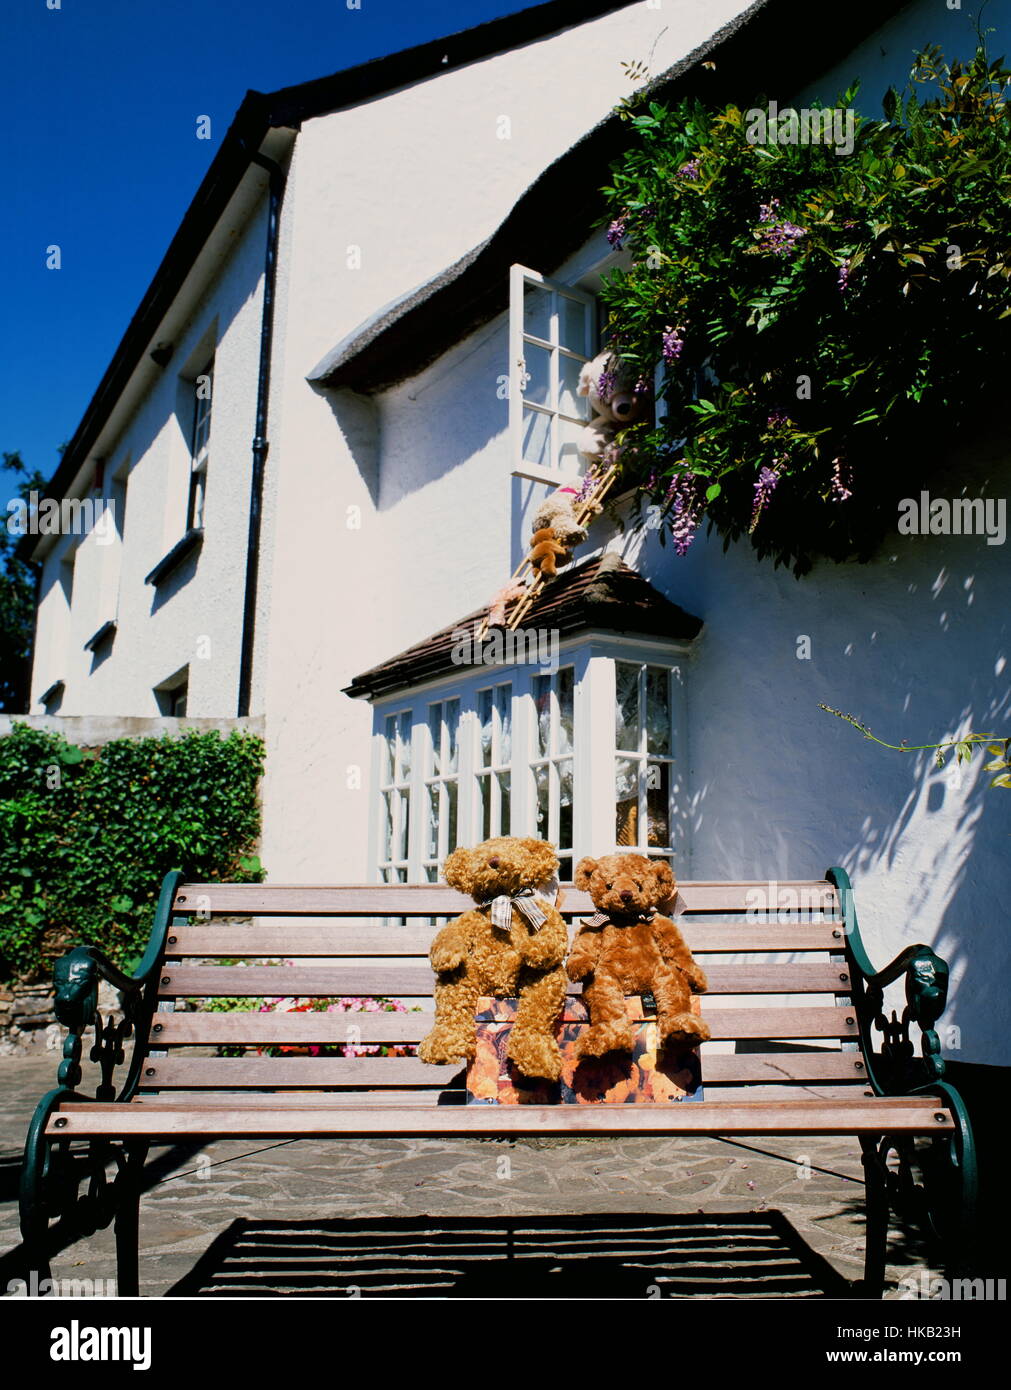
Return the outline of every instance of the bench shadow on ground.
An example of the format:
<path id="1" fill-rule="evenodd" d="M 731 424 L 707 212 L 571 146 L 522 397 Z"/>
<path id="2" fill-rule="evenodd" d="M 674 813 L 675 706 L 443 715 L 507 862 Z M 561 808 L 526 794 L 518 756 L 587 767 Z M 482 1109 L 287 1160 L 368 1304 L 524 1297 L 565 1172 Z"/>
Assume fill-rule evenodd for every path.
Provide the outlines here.
<path id="1" fill-rule="evenodd" d="M 283 1292 L 319 1297 L 575 1298 L 768 1297 L 850 1298 L 855 1291 L 797 1232 L 781 1211 L 653 1217 L 639 1214 L 497 1219 L 429 1217 L 280 1222 L 237 1220 L 221 1233 L 187 1276 L 166 1291 L 168 1296 L 274 1297 Z"/>

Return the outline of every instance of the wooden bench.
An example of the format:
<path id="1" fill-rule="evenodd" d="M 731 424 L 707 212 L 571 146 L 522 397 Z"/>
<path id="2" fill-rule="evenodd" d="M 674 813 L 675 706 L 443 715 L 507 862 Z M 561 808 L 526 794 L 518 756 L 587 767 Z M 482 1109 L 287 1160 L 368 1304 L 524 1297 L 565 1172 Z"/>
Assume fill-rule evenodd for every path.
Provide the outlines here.
<path id="1" fill-rule="evenodd" d="M 437 922 L 472 905 L 469 899 L 442 886 L 299 887 L 184 883 L 177 873 L 165 878 L 148 949 L 134 976 L 126 977 L 92 947 L 78 947 L 56 965 L 57 1015 L 68 1028 L 57 1085 L 37 1106 L 26 1143 L 21 1196 L 22 1231 L 30 1267 L 47 1279 L 55 1218 L 64 1239 L 115 1222 L 120 1295 L 138 1291 L 138 1211 L 143 1164 L 151 1141 L 205 1141 L 223 1137 L 623 1135 L 850 1135 L 860 1142 L 866 1180 L 867 1229 L 864 1295 L 881 1295 L 890 1205 L 915 1195 L 948 1252 L 948 1268 L 958 1268 L 972 1233 L 977 1181 L 971 1130 L 963 1101 L 944 1076 L 934 1024 L 945 1006 L 947 967 L 926 945 L 911 946 L 883 971 L 874 973 L 860 940 L 848 877 L 837 867 L 822 881 L 775 883 L 684 882 L 668 908 L 711 980 L 702 1008 L 714 1040 L 702 1049 L 703 1102 L 502 1107 L 465 1104 L 462 1068 L 430 1066 L 411 1056 L 194 1055 L 193 1048 L 347 1043 L 350 1024 L 363 1044 L 414 1044 L 430 1029 L 432 977 L 426 953 Z M 389 996 L 421 1005 L 423 1012 L 214 1012 L 177 1009 L 177 1002 L 212 996 Z M 95 1011 L 100 978 L 120 989 L 126 1018 L 114 1026 Z M 80 1092 L 82 1047 L 88 1045 L 102 1077 L 94 1097 Z M 904 976 L 906 1004 L 900 1019 L 883 1013 L 883 988 Z M 587 896 L 568 887 L 563 908 L 567 920 L 593 911 Z M 909 1034 L 913 1022 L 922 1030 L 922 1056 L 916 1058 Z M 113 1082 L 132 1035 L 132 1052 L 121 1084 Z"/>

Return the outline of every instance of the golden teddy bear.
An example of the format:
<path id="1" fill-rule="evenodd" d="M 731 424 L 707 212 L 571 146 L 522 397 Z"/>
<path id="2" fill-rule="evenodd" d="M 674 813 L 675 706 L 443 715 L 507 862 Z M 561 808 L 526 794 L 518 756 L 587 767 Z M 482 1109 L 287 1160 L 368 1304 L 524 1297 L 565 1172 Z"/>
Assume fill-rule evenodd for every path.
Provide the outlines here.
<path id="1" fill-rule="evenodd" d="M 599 1057 L 612 1050 L 631 1051 L 634 1042 L 633 1029 L 626 1013 L 624 995 L 651 992 L 656 1000 L 659 1041 L 684 1052 L 710 1037 L 709 1027 L 691 1011 L 691 992 L 703 993 L 709 988 L 704 970 L 695 962 L 675 923 L 655 911 L 674 896 L 677 884 L 669 865 L 633 853 L 618 853 L 596 860 L 584 857 L 576 867 L 574 886 L 589 893 L 598 912 L 580 926 L 567 963 L 568 976 L 574 981 L 584 981 L 583 996 L 589 1010 L 591 1026 L 579 1039 L 578 1054 Z"/>
<path id="2" fill-rule="evenodd" d="M 554 1034 L 568 985 L 563 963 L 568 942 L 566 926 L 556 907 L 558 860 L 551 845 L 534 838 L 496 837 L 471 848 L 458 848 L 447 857 L 442 873 L 448 885 L 474 897 L 476 906 L 446 924 L 434 937 L 429 957 L 435 974 L 435 1026 L 419 1046 L 420 1059 L 433 1064 L 473 1058 L 476 1050 L 476 1002 L 481 995 L 520 1000 L 506 1055 L 525 1076 L 558 1080 L 563 1060 Z"/>

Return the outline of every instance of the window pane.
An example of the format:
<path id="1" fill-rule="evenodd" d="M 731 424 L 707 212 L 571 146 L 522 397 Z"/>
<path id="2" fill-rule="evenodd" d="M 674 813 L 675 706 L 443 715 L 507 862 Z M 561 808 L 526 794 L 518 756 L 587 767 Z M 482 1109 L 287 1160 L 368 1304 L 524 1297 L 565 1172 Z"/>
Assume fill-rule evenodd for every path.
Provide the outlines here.
<path id="1" fill-rule="evenodd" d="M 646 728 L 648 752 L 668 756 L 671 749 L 671 718 L 669 692 L 670 680 L 667 668 L 647 667 L 646 686 Z"/>
<path id="2" fill-rule="evenodd" d="M 571 855 L 565 855 L 559 854 L 559 871 L 558 869 L 559 882 L 572 883 L 572 860 Z"/>
<path id="3" fill-rule="evenodd" d="M 407 849 L 409 838 L 409 792 L 403 790 L 399 795 L 400 816 L 399 833 L 397 839 L 397 848 L 395 858 L 402 859 L 407 859 Z"/>
<path id="4" fill-rule="evenodd" d="M 523 457 L 525 461 L 547 466 L 551 466 L 550 449 L 550 417 L 540 412 L 524 409 L 523 430 Z"/>
<path id="5" fill-rule="evenodd" d="M 572 667 L 559 670 L 557 677 L 558 704 L 559 708 L 558 741 L 558 753 L 562 754 L 571 752 L 573 747 L 573 706 L 574 672 Z"/>
<path id="6" fill-rule="evenodd" d="M 393 826 L 393 811 L 392 800 L 393 792 L 384 792 L 382 800 L 381 840 L 379 857 L 381 861 L 388 861 L 391 857 Z"/>
<path id="7" fill-rule="evenodd" d="M 558 298 L 559 334 L 561 345 L 584 356 L 590 353 L 587 328 L 588 307 L 583 302 L 560 294 Z"/>
<path id="8" fill-rule="evenodd" d="M 550 351 L 529 343 L 524 343 L 523 350 L 526 374 L 524 387 L 522 392 L 524 400 L 548 407 L 552 404 L 550 397 Z"/>
<path id="9" fill-rule="evenodd" d="M 447 841 L 447 852 L 453 850 L 457 844 L 457 825 L 458 783 L 454 780 L 446 783 L 447 811 L 448 820 Z"/>
<path id="10" fill-rule="evenodd" d="M 550 676 L 536 676 L 533 682 L 533 691 L 536 714 L 537 736 L 537 756 L 546 756 L 550 748 Z"/>
<path id="11" fill-rule="evenodd" d="M 499 729 L 499 742 L 497 762 L 500 765 L 509 763 L 511 759 L 511 686 L 507 685 L 496 686 L 495 697 L 498 711 Z"/>
<path id="12" fill-rule="evenodd" d="M 429 722 L 431 749 L 431 772 L 436 775 L 441 771 L 442 742 L 442 706 L 440 702 L 429 706 Z"/>
<path id="13" fill-rule="evenodd" d="M 404 781 L 409 780 L 411 768 L 411 717 L 409 713 L 402 713 L 399 717 L 399 734 L 398 738 L 399 752 L 400 774 L 399 780 Z"/>
<path id="14" fill-rule="evenodd" d="M 511 822 L 510 780 L 510 774 L 507 772 L 498 774 L 500 802 L 500 821 L 499 834 L 504 835 L 509 835 Z"/>
<path id="15" fill-rule="evenodd" d="M 559 354 L 558 359 L 559 381 L 559 397 L 558 408 L 562 413 L 581 418 L 586 416 L 586 398 L 577 394 L 578 383 L 583 364 L 582 360 Z"/>
<path id="16" fill-rule="evenodd" d="M 669 786 L 670 768 L 668 764 L 650 764 L 647 776 L 647 840 L 649 846 L 670 847 L 669 804 Z"/>
<path id="17" fill-rule="evenodd" d="M 550 341 L 551 303 L 551 292 L 542 287 L 528 282 L 524 284 L 523 327 L 524 332 L 540 338 L 546 341 Z"/>
<path id="18" fill-rule="evenodd" d="M 478 696 L 478 708 L 480 724 L 481 765 L 486 767 L 491 765 L 492 743 L 492 690 L 481 690 Z"/>
<path id="19" fill-rule="evenodd" d="M 451 772 L 458 771 L 458 738 L 460 707 L 459 699 L 445 701 L 445 718 L 448 744 L 447 755 L 447 770 Z"/>
<path id="20" fill-rule="evenodd" d="M 585 472 L 586 460 L 579 450 L 579 442 L 585 427 L 584 422 L 577 423 L 558 417 L 557 424 L 559 444 L 559 452 L 558 467 L 570 474 L 581 474 Z"/>
<path id="21" fill-rule="evenodd" d="M 485 840 L 491 837 L 491 777 L 482 775 L 479 779 L 479 786 L 481 809 L 481 838 Z"/>
<path id="22" fill-rule="evenodd" d="M 549 770 L 547 765 L 534 769 L 536 801 L 536 836 L 543 839 L 549 839 Z"/>
<path id="23" fill-rule="evenodd" d="M 396 720 L 394 716 L 388 716 L 385 721 L 385 732 L 382 743 L 380 763 L 380 781 L 383 786 L 392 783 L 395 752 L 396 726 Z"/>
<path id="24" fill-rule="evenodd" d="M 615 840 L 619 846 L 634 846 L 638 844 L 638 761 L 630 759 L 617 758 L 615 774 L 616 821 Z"/>
<path id="25" fill-rule="evenodd" d="M 437 864 L 425 866 L 425 876 L 427 881 L 433 883 L 438 882 L 439 873 Z"/>
<path id="26" fill-rule="evenodd" d="M 572 849 L 573 805 L 573 765 L 571 759 L 566 759 L 558 764 L 559 788 L 559 817 L 558 844 L 559 849 Z"/>
<path id="27" fill-rule="evenodd" d="M 427 804 L 427 824 L 426 855 L 430 857 L 438 857 L 439 849 L 438 838 L 439 816 L 439 787 L 437 783 L 426 788 Z"/>
<path id="28" fill-rule="evenodd" d="M 639 709 L 638 684 L 639 666 L 618 661 L 615 666 L 616 682 L 615 735 L 617 749 L 639 751 Z"/>

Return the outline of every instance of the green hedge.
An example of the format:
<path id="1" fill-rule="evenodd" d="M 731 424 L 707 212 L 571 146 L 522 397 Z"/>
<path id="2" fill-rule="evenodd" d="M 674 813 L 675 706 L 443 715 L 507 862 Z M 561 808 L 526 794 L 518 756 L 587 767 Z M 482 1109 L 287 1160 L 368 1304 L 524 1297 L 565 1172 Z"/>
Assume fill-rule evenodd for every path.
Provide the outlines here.
<path id="1" fill-rule="evenodd" d="M 257 789 L 264 762 L 263 740 L 251 734 L 186 731 L 181 736 L 115 740 L 94 751 L 80 749 L 58 734 L 17 723 L 11 733 L 0 738 L 0 980 L 44 978 L 54 957 L 75 944 L 96 944 L 122 966 L 130 966 L 146 944 L 161 881 L 166 872 L 176 868 L 195 881 L 260 881 L 264 875 L 255 852 L 261 829 Z"/>

